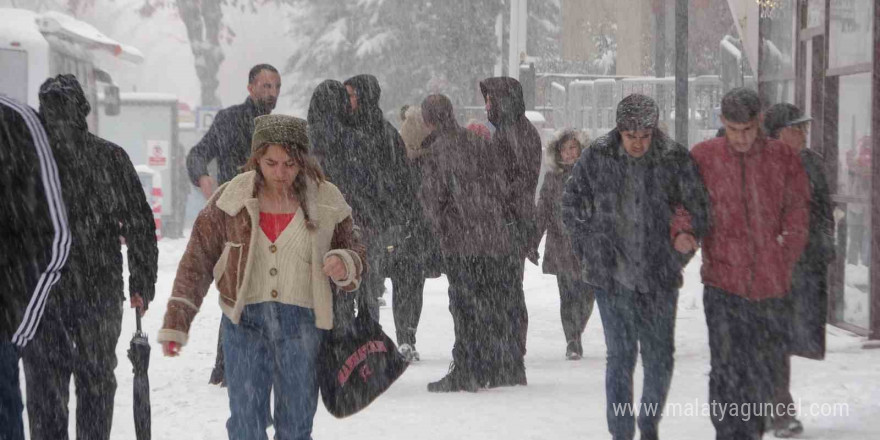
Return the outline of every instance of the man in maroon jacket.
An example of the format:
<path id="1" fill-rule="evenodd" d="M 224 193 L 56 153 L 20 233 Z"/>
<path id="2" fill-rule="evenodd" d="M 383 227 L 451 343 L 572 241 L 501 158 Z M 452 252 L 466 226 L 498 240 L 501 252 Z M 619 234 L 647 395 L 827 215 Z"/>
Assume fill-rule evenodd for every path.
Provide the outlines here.
<path id="1" fill-rule="evenodd" d="M 776 140 L 765 138 L 759 126 L 760 99 L 755 91 L 741 88 L 729 91 L 722 100 L 722 119 L 726 132 L 725 136 L 700 143 L 691 150 L 710 196 L 710 231 L 703 241 L 703 261 L 704 305 L 709 334 L 711 357 L 710 389 L 711 415 L 718 439 L 760 439 L 765 427 L 764 420 L 773 401 L 774 384 L 784 360 L 788 335 L 786 312 L 788 306 L 792 271 L 804 248 L 807 239 L 810 195 L 807 177 L 798 155 L 788 146 Z"/>

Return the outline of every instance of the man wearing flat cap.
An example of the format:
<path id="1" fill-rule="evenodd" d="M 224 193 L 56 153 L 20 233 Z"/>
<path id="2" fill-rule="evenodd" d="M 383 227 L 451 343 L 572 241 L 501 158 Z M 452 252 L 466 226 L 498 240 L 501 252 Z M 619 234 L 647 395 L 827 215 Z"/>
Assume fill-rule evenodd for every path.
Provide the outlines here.
<path id="1" fill-rule="evenodd" d="M 581 155 L 563 192 L 563 221 L 573 241 L 573 247 L 580 260 L 584 281 L 596 285 L 596 297 L 603 323 L 607 350 L 606 385 L 608 428 L 614 439 L 632 439 L 635 434 L 634 412 L 615 413 L 614 407 L 633 407 L 633 377 L 637 353 L 641 350 L 645 378 L 641 404 L 663 407 L 670 385 L 673 371 L 674 333 L 678 291 L 682 284 L 682 269 L 697 248 L 697 241 L 707 232 L 707 195 L 697 169 L 686 148 L 676 143 L 658 129 L 659 110 L 653 99 L 644 95 L 632 94 L 623 99 L 617 107 L 617 128 L 597 139 Z M 660 413 L 651 414 L 641 411 L 638 424 L 642 439 L 657 439 Z M 670 229 L 675 211 L 687 214 L 690 221 L 687 228 Z"/>
<path id="2" fill-rule="evenodd" d="M 827 311 L 827 287 L 826 282 L 828 265 L 834 258 L 833 230 L 834 226 L 829 188 L 824 171 L 824 160 L 821 154 L 805 146 L 811 120 L 798 107 L 787 103 L 780 103 L 773 106 L 765 112 L 764 125 L 767 136 L 784 142 L 799 155 L 809 181 L 810 193 L 808 237 L 806 247 L 795 267 L 792 277 L 790 300 L 791 304 L 790 335 L 788 353 L 812 359 L 823 359 L 825 351 L 825 330 Z M 774 434 L 778 437 L 789 437 L 801 433 L 803 429 L 801 422 L 795 418 L 793 400 L 790 391 L 790 356 L 786 356 L 779 377 L 781 381 L 776 386 L 773 425 Z"/>

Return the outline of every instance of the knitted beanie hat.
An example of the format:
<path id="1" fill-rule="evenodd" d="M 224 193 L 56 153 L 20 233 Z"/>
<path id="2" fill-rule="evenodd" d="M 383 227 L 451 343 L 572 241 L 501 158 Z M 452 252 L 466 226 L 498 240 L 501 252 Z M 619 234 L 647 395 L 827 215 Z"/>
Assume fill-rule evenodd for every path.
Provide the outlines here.
<path id="1" fill-rule="evenodd" d="M 620 101 L 617 107 L 616 119 L 617 129 L 620 131 L 632 131 L 646 129 L 656 128 L 658 123 L 659 115 L 659 111 L 657 105 L 653 99 L 647 96 L 639 94 L 631 94 Z"/>
<path id="2" fill-rule="evenodd" d="M 252 152 L 255 152 L 259 147 L 265 143 L 282 143 L 287 144 L 303 153 L 308 153 L 309 145 L 307 133 L 307 123 L 305 120 L 292 116 L 280 115 L 267 115 L 259 116 L 254 119 L 255 123 L 254 133 L 252 139 Z"/>

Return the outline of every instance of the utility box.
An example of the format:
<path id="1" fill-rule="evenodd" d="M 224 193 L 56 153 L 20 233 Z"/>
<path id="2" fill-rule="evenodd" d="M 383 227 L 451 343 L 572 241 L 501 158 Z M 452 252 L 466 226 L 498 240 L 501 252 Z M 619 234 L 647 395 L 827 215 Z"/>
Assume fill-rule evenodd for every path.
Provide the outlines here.
<path id="1" fill-rule="evenodd" d="M 132 163 L 140 170 L 147 168 L 157 173 L 155 182 L 161 182 L 157 192 L 155 188 L 152 195 L 162 197 L 161 214 L 162 236 L 170 238 L 179 238 L 183 236 L 184 214 L 186 199 L 190 187 L 185 170 L 185 153 L 179 141 L 178 124 L 178 99 L 175 95 L 155 93 L 121 93 L 119 103 L 121 110 L 117 116 L 104 116 L 97 135 L 122 147 L 127 152 Z M 105 102 L 101 101 L 102 108 Z"/>

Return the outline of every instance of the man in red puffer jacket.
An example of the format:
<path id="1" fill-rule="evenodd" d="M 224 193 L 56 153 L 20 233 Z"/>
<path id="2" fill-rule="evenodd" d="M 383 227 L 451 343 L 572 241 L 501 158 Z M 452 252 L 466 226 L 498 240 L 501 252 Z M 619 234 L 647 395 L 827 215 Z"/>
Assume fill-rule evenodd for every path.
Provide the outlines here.
<path id="1" fill-rule="evenodd" d="M 804 248 L 807 240 L 810 196 L 807 176 L 797 153 L 784 143 L 764 137 L 759 127 L 760 99 L 755 91 L 740 88 L 729 91 L 722 100 L 722 118 L 726 131 L 725 136 L 700 143 L 691 150 L 710 196 L 710 231 L 703 241 L 702 279 L 705 287 L 704 302 L 711 354 L 710 399 L 713 403 L 712 419 L 718 439 L 759 439 L 766 427 L 760 411 L 773 401 L 774 377 L 780 372 L 788 336 L 787 313 L 792 271 Z"/>

